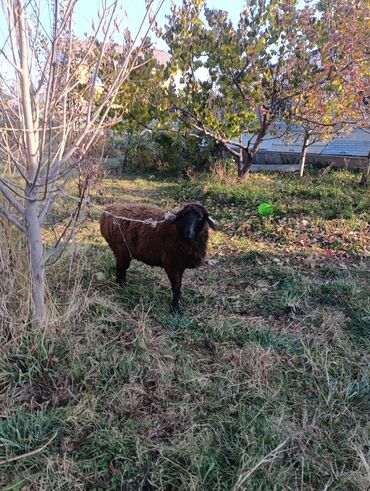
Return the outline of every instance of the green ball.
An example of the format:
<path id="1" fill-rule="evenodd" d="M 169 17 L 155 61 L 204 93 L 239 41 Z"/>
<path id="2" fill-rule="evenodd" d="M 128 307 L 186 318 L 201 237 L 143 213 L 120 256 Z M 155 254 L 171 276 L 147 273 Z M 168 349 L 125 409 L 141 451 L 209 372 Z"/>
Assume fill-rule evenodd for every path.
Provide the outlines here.
<path id="1" fill-rule="evenodd" d="M 258 214 L 262 216 L 266 216 L 269 215 L 273 213 L 273 206 L 267 203 L 261 203 L 258 208 Z"/>

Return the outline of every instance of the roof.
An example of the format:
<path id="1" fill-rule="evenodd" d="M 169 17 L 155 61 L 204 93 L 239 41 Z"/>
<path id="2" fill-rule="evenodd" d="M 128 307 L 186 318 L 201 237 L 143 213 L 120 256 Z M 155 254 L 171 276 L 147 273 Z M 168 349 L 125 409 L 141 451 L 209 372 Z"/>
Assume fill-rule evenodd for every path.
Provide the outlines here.
<path id="1" fill-rule="evenodd" d="M 166 51 L 155 48 L 153 48 L 153 55 L 156 60 L 159 64 L 164 66 L 165 65 L 170 61 L 170 57 L 168 53 Z M 123 54 L 125 48 L 121 45 L 117 44 L 115 45 L 114 46 L 114 51 L 118 54 Z"/>
<path id="2" fill-rule="evenodd" d="M 91 39 L 82 39 L 74 38 L 73 41 L 73 50 L 75 53 L 82 52 L 86 51 L 91 45 Z M 160 65 L 165 66 L 170 60 L 169 54 L 165 51 L 157 48 L 153 48 L 153 55 L 156 60 Z M 127 52 L 127 47 L 117 43 L 108 43 L 107 48 L 108 50 L 112 50 L 114 52 L 118 55 L 123 55 L 126 50 Z M 63 49 L 64 47 L 68 47 L 69 43 L 69 39 L 62 39 L 59 45 L 59 49 Z"/>
<path id="3" fill-rule="evenodd" d="M 344 141 L 336 140 L 329 142 L 321 153 L 322 155 L 331 156 L 339 155 L 342 156 L 348 156 L 367 157 L 370 152 L 370 141 L 352 141 L 348 139 Z"/>
<path id="4" fill-rule="evenodd" d="M 349 157 L 362 157 L 367 158 L 370 154 L 370 130 L 358 128 L 354 130 L 349 135 L 345 135 L 328 142 L 318 142 L 309 146 L 307 153 L 314 155 Z M 301 153 L 302 148 L 303 136 L 302 130 L 297 128 L 293 134 L 292 142 L 288 142 L 283 139 L 270 134 L 266 136 L 259 148 L 260 151 L 282 153 Z M 244 135 L 243 139 L 247 139 L 249 135 Z"/>
<path id="5" fill-rule="evenodd" d="M 169 64 L 170 58 L 170 57 L 168 53 L 166 51 L 158 49 L 154 48 L 156 49 L 153 49 L 153 54 L 157 61 L 160 65 L 167 65 L 168 62 Z"/>

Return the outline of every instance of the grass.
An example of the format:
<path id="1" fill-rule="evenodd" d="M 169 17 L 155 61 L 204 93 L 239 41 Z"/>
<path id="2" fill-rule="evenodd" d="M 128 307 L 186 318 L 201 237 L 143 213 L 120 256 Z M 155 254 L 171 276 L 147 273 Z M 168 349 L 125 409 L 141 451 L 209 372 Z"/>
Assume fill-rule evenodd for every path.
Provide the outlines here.
<path id="1" fill-rule="evenodd" d="M 370 338 L 368 233 L 368 195 L 357 186 L 358 176 L 346 172 L 308 176 L 301 180 L 293 176 L 255 174 L 243 184 L 218 170 L 218 174 L 188 180 L 133 177 L 105 180 L 90 219 L 68 251 L 49 271 L 50 319 L 41 332 L 28 322 L 25 314 L 10 315 L 13 302 L 4 289 L 3 306 L 7 313 L 0 341 L 0 489 L 249 490 L 366 490 L 369 482 Z M 122 290 L 114 282 L 114 259 L 98 232 L 99 209 L 109 202 L 144 201 L 171 208 L 191 199 L 205 203 L 221 227 L 211 236 L 209 260 L 201 269 L 185 272 L 183 318 L 168 315 L 171 295 L 165 272 L 133 262 L 128 273 L 128 285 Z M 255 210 L 263 200 L 272 203 L 276 212 L 270 217 L 260 218 Z"/>

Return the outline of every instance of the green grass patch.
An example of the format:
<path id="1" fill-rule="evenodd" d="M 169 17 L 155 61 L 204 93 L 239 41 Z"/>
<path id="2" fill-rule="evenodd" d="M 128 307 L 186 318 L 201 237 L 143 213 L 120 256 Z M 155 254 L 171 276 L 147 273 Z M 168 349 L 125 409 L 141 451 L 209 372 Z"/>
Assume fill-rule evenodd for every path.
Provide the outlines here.
<path id="1" fill-rule="evenodd" d="M 51 316 L 42 331 L 13 317 L 12 329 L 0 334 L 0 463 L 0 489 L 12 489 L 238 490 L 303 489 L 363 490 L 367 488 L 368 431 L 370 408 L 369 366 L 370 336 L 368 234 L 369 197 L 358 185 L 359 176 L 348 172 L 314 173 L 302 179 L 292 175 L 254 174 L 242 183 L 232 175 L 216 170 L 214 175 L 200 175 L 193 178 L 129 176 L 123 179 L 105 179 L 90 216 L 74 245 L 48 272 Z M 183 316 L 170 316 L 171 289 L 164 271 L 132 261 L 124 288 L 116 286 L 113 255 L 100 236 L 98 225 L 99 210 L 111 202 L 150 202 L 172 211 L 188 200 L 204 203 L 220 229 L 211 234 L 208 260 L 201 269 L 185 272 L 183 286 Z M 261 201 L 273 204 L 274 214 L 264 218 L 256 212 Z"/>

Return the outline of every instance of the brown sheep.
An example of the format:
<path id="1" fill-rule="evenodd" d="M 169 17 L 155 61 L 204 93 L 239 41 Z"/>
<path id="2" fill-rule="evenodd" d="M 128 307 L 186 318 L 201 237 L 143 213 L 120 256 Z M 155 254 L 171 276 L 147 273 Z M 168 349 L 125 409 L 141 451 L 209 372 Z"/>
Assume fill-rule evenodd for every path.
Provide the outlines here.
<path id="1" fill-rule="evenodd" d="M 116 280 L 122 286 L 126 279 L 126 272 L 133 258 L 152 266 L 164 267 L 170 281 L 173 293 L 172 308 L 173 313 L 180 313 L 179 304 L 181 293 L 181 287 L 182 277 L 185 269 L 198 267 L 203 263 L 206 256 L 209 227 L 216 229 L 215 224 L 204 207 L 198 204 L 188 204 L 179 211 L 174 213 L 167 213 L 159 207 L 143 204 L 127 204 L 123 205 L 111 205 L 102 215 L 100 221 L 101 233 L 114 253 L 116 260 Z M 151 220 L 157 222 L 154 227 L 150 224 Z"/>

